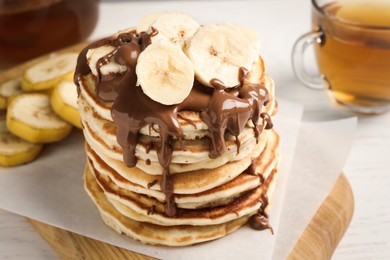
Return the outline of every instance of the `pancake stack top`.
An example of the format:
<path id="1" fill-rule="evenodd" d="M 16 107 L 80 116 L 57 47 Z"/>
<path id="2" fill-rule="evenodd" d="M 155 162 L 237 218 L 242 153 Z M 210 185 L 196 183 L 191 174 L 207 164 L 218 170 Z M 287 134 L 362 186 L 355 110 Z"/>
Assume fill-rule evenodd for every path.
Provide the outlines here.
<path id="1" fill-rule="evenodd" d="M 265 210 L 276 179 L 277 169 L 279 138 L 272 128 L 271 116 L 276 112 L 273 81 L 265 72 L 264 64 L 259 54 L 257 33 L 245 27 L 228 24 L 208 25 L 200 26 L 196 21 L 184 14 L 170 13 L 145 18 L 139 29 L 129 29 L 91 44 L 80 53 L 75 75 L 79 96 L 78 102 L 86 141 L 87 165 L 84 178 L 86 190 L 97 206 L 104 221 L 117 231 L 145 243 L 173 246 L 182 246 L 219 238 L 235 230 L 247 222 L 255 229 L 271 229 Z"/>

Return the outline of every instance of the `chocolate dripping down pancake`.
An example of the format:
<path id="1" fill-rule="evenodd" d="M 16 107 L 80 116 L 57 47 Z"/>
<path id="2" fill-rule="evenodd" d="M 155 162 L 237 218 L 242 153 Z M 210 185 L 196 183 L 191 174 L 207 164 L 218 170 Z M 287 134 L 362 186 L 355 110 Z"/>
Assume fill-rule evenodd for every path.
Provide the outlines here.
<path id="1" fill-rule="evenodd" d="M 98 74 L 96 78 L 96 94 L 103 102 L 113 102 L 111 114 L 117 128 L 117 140 L 123 150 L 123 160 L 128 167 L 134 167 L 138 161 L 135 155 L 135 148 L 138 142 L 138 137 L 140 129 L 147 125 L 157 125 L 161 141 L 157 149 L 158 160 L 163 169 L 163 177 L 160 184 L 166 198 L 165 211 L 168 216 L 174 216 L 176 212 L 176 206 L 174 201 L 172 177 L 169 170 L 172 154 L 172 139 L 182 140 L 183 133 L 179 123 L 178 111 L 188 110 L 200 112 L 201 118 L 208 125 L 210 142 L 209 153 L 210 158 L 215 158 L 226 152 L 225 133 L 238 137 L 245 125 L 250 120 L 255 126 L 255 137 L 258 139 L 265 125 L 258 125 L 260 116 L 268 121 L 267 128 L 271 127 L 270 118 L 260 110 L 269 100 L 268 90 L 260 84 L 249 83 L 244 80 L 248 71 L 244 68 L 240 68 L 239 80 L 240 84 L 233 88 L 226 88 L 223 83 L 216 78 L 210 82 L 215 88 L 209 88 L 196 81 L 189 95 L 181 104 L 173 105 L 164 105 L 157 102 L 145 95 L 141 88 L 136 86 L 137 78 L 135 71 L 137 60 L 140 54 L 151 42 L 151 38 L 159 32 L 153 29 L 150 33 L 144 32 L 138 33 L 132 31 L 106 38 L 90 45 L 82 51 L 79 57 L 75 75 L 75 82 L 79 85 L 79 78 L 92 72 L 87 62 L 87 50 L 108 45 L 114 47 L 112 51 L 98 60 L 96 67 Z M 100 68 L 112 60 L 128 69 L 121 75 L 105 75 L 100 72 Z M 236 143 L 239 151 L 240 142 Z"/>
<path id="2" fill-rule="evenodd" d="M 279 139 L 275 132 L 271 132 L 268 139 L 267 145 L 263 151 L 256 160 L 252 160 L 254 166 L 252 170 L 261 174 L 254 175 L 243 165 L 241 161 L 228 163 L 215 169 L 199 172 L 189 172 L 172 175 L 175 189 L 175 201 L 181 209 L 185 208 L 192 209 L 211 207 L 218 205 L 223 205 L 232 198 L 239 196 L 242 192 L 251 190 L 265 183 L 272 170 L 277 167 Z M 143 174 L 140 172 L 123 176 L 121 171 L 116 171 L 106 164 L 106 160 L 100 157 L 86 143 L 86 149 L 89 162 L 92 171 L 98 172 L 102 175 L 109 177 L 117 187 L 130 192 L 154 198 L 163 203 L 165 199 L 160 186 L 161 176 L 154 176 Z M 251 161 L 252 156 L 249 156 L 243 160 Z M 180 216 L 180 214 L 173 217 L 169 217 L 173 219 Z M 249 180 L 249 187 L 244 183 Z"/>

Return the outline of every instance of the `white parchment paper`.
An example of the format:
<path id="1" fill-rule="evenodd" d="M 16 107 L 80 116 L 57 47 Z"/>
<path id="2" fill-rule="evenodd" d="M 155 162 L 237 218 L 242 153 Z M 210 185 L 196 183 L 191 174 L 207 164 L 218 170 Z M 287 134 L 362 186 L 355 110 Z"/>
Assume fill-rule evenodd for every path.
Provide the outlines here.
<path id="1" fill-rule="evenodd" d="M 86 236 L 151 256 L 167 259 L 238 259 L 254 258 L 268 259 L 284 259 L 316 211 L 330 191 L 342 168 L 352 143 L 356 123 L 356 119 L 318 123 L 301 123 L 302 107 L 289 101 L 279 100 L 279 112 L 274 120 L 275 128 L 282 137 L 280 172 L 276 189 L 270 210 L 270 221 L 276 235 L 272 235 L 267 231 L 261 232 L 255 231 L 245 226 L 227 237 L 199 245 L 181 248 L 170 248 L 144 245 L 116 233 L 104 224 L 96 208 L 83 189 L 82 175 L 85 162 L 85 154 L 83 148 L 83 137 L 81 131 L 76 131 L 68 138 L 61 143 L 47 146 L 38 160 L 30 164 L 14 168 L 0 168 L 0 208 Z"/>

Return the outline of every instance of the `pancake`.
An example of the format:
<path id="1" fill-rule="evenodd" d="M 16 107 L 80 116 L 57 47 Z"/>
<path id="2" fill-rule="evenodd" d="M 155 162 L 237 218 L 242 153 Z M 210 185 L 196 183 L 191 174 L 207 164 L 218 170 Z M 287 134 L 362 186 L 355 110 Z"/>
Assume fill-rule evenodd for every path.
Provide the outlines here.
<path id="1" fill-rule="evenodd" d="M 189 209 L 223 205 L 226 204 L 244 192 L 254 188 L 260 186 L 261 182 L 261 178 L 257 175 L 253 175 L 249 174 L 245 171 L 232 180 L 216 187 L 199 193 L 189 194 L 175 194 L 175 202 L 179 208 L 185 208 Z M 95 175 L 98 174 L 108 178 L 118 187 L 128 191 L 153 197 L 161 202 L 165 202 L 165 195 L 161 191 L 150 189 L 159 182 L 156 179 L 152 182 L 150 188 L 140 186 L 129 181 L 114 172 L 110 172 L 108 168 L 101 170 L 97 170 L 94 165 L 97 165 L 89 158 L 89 165 L 91 166 L 91 170 Z M 266 166 L 270 166 L 261 174 L 262 178 L 267 178 L 271 172 L 272 168 L 276 166 L 277 159 L 273 159 L 271 164 Z M 265 167 L 259 164 L 258 170 Z M 260 164 L 261 160 L 258 161 Z"/>
<path id="2" fill-rule="evenodd" d="M 164 226 L 141 221 L 138 221 L 124 215 L 114 207 L 105 195 L 103 191 L 96 182 L 87 165 L 85 170 L 84 179 L 84 185 L 87 192 L 97 207 L 105 223 L 119 233 L 130 237 L 143 243 L 154 245 L 177 246 L 185 246 L 212 240 L 220 238 L 234 231 L 246 223 L 252 215 L 246 215 L 224 223 L 211 225 L 193 226 L 195 225 L 182 225 Z M 276 173 L 269 177 L 267 197 L 272 197 L 272 193 L 276 182 Z M 135 218 L 143 218 L 144 214 L 139 214 L 122 204 L 121 207 L 128 212 L 132 212 Z"/>
<path id="3" fill-rule="evenodd" d="M 175 201 L 187 208 L 192 206 L 185 206 L 186 203 L 200 205 L 210 203 L 215 200 L 233 196 L 241 191 L 246 186 L 240 181 L 236 181 L 236 185 L 226 185 L 230 182 L 239 177 L 249 166 L 243 165 L 241 160 L 240 164 L 236 163 L 225 164 L 218 169 L 212 169 L 207 171 L 197 172 L 197 171 L 181 173 L 173 176 L 174 187 L 175 187 L 174 193 L 177 194 Z M 108 166 L 87 144 L 86 149 L 90 164 L 93 168 L 93 170 L 109 177 L 115 184 L 124 189 L 153 197 L 161 201 L 165 201 L 165 197 L 161 190 L 160 184 L 161 180 L 161 176 L 151 176 L 135 168 L 125 168 L 132 169 L 132 173 L 123 175 L 123 171 L 116 171 Z M 256 173 L 261 174 L 263 178 L 267 178 L 271 171 L 277 164 L 279 141 L 278 135 L 272 135 L 264 150 L 254 162 L 256 165 Z M 253 159 L 247 158 L 248 163 Z M 251 179 L 247 176 L 246 180 Z M 257 182 L 252 179 L 251 182 Z"/>
<path id="4" fill-rule="evenodd" d="M 209 206 L 214 207 L 201 210 L 183 210 L 179 211 L 179 217 L 167 217 L 164 212 L 163 196 L 159 196 L 160 200 L 153 198 L 146 192 L 147 197 L 138 191 L 138 193 L 119 187 L 114 181 L 109 176 L 96 171 L 92 160 L 89 160 L 90 164 L 90 168 L 98 183 L 105 192 L 105 195 L 118 211 L 125 216 L 129 217 L 138 221 L 147 222 L 160 225 L 213 225 L 223 223 L 248 214 L 252 214 L 260 208 L 259 198 L 262 192 L 260 185 L 260 178 L 256 176 L 245 174 L 241 174 L 233 180 L 224 185 L 220 185 L 216 188 L 202 194 L 194 194 L 191 199 L 188 195 L 186 199 L 191 201 L 190 203 L 195 204 L 197 209 Z M 251 189 L 244 191 L 234 189 L 243 187 L 241 182 L 246 176 L 253 179 L 258 179 L 258 183 Z M 262 172 L 265 166 L 276 166 L 260 157 L 254 162 L 257 166 L 256 172 Z M 275 160 L 277 147 L 273 147 L 270 143 L 263 153 L 269 152 L 269 154 L 274 153 L 274 156 L 267 157 Z M 215 199 L 209 200 L 214 197 L 212 193 L 224 192 L 224 196 L 215 196 L 226 203 L 215 203 Z M 178 207 L 192 208 L 185 203 L 178 203 Z M 263 177 L 267 180 L 271 169 Z M 152 215 L 148 215 L 152 207 L 154 212 Z M 151 189 L 144 189 L 145 192 Z M 234 203 L 234 201 L 239 201 L 239 203 Z"/>
<path id="5" fill-rule="evenodd" d="M 255 139 L 248 140 L 249 144 L 243 146 L 240 150 L 239 154 L 234 153 L 235 145 L 232 152 L 229 151 L 222 155 L 214 159 L 211 159 L 207 156 L 202 160 L 195 163 L 185 163 L 186 160 L 180 161 L 180 159 L 188 158 L 190 155 L 196 158 L 196 153 L 191 154 L 189 151 L 186 152 L 187 156 L 182 156 L 180 152 L 175 154 L 175 161 L 182 163 L 170 163 L 170 171 L 172 174 L 205 169 L 212 169 L 218 167 L 231 161 L 237 161 L 249 156 L 256 157 L 263 150 L 268 138 L 268 134 L 264 132 L 261 136 L 257 144 Z M 127 167 L 123 164 L 123 155 L 117 159 L 118 156 L 112 156 L 111 150 L 106 147 L 102 142 L 94 139 L 86 128 L 84 130 L 84 135 L 87 142 L 104 160 L 108 164 L 115 169 L 119 167 L 126 171 L 133 171 L 130 169 L 126 170 Z M 162 168 L 158 161 L 152 161 L 149 159 L 144 160 L 141 158 L 137 158 L 137 163 L 136 167 L 152 175 L 162 175 Z"/>
<path id="6" fill-rule="evenodd" d="M 105 196 L 103 192 L 95 181 L 87 166 L 84 176 L 84 183 L 85 189 L 97 207 L 105 223 L 121 234 L 124 234 L 143 243 L 154 245 L 177 246 L 184 246 L 212 240 L 222 237 L 234 231 L 246 223 L 250 216 L 245 216 L 229 222 L 217 225 L 199 226 L 163 226 L 142 222 L 136 221 L 123 215 L 117 210 L 112 205 Z"/>
<path id="7" fill-rule="evenodd" d="M 275 132 L 271 132 L 269 146 L 260 157 L 260 152 L 256 151 L 251 155 L 241 160 L 225 164 L 217 168 L 211 169 L 206 169 L 175 174 L 173 175 L 174 190 L 176 194 L 190 194 L 199 193 L 211 189 L 228 182 L 236 177 L 241 173 L 247 169 L 252 162 L 252 158 L 259 157 L 260 163 L 258 172 L 266 175 L 273 167 L 277 161 L 279 138 Z M 150 187 L 151 190 L 160 190 L 161 176 L 155 175 L 149 175 L 136 167 L 130 168 L 126 167 L 123 162 L 110 160 L 110 159 L 101 155 L 99 156 L 86 145 L 87 154 L 90 160 L 94 163 L 94 167 L 103 172 L 105 167 L 107 174 L 114 172 L 123 178 L 116 178 L 111 174 L 114 179 L 118 181 L 118 185 L 130 190 L 127 185 L 131 186 L 131 183 L 147 188 L 149 183 L 155 182 L 157 180 L 156 184 Z"/>
<path id="8" fill-rule="evenodd" d="M 141 53 L 153 43 L 152 38 L 160 33 L 154 29 L 150 32 L 125 31 L 98 41 L 85 48 L 79 56 L 75 77 L 79 92 L 78 103 L 86 144 L 87 164 L 84 175 L 85 189 L 97 207 L 105 223 L 118 232 L 145 243 L 172 246 L 185 246 L 219 238 L 235 230 L 249 221 L 250 225 L 256 229 L 270 229 L 267 220 L 266 208 L 272 203 L 268 199 L 272 194 L 277 180 L 280 138 L 274 129 L 271 118 L 277 111 L 274 81 L 266 74 L 264 63 L 256 48 L 235 54 L 239 59 L 246 57 L 245 65 L 236 66 L 229 74 L 213 71 L 223 78 L 213 76 L 204 82 L 196 71 L 183 81 L 159 81 L 149 86 L 142 76 L 151 66 L 141 67 Z M 186 85 L 186 94 L 179 89 L 182 82 Z M 239 83 L 230 83 L 223 80 L 225 76 Z M 161 73 L 162 77 L 180 72 L 175 69 L 175 73 Z M 193 64 L 184 69 L 188 72 L 194 68 Z M 155 76 L 154 71 L 145 78 Z M 250 42 L 257 38 L 248 37 Z M 171 57 L 179 58 L 179 53 Z"/>
<path id="9" fill-rule="evenodd" d="M 123 160 L 123 151 L 121 147 L 117 142 L 116 137 L 116 129 L 113 123 L 103 119 L 96 115 L 81 97 L 79 101 L 83 109 L 81 109 L 81 115 L 83 119 L 84 131 L 88 142 L 95 147 L 104 150 L 105 154 L 110 157 L 117 160 Z M 182 163 L 191 164 L 209 159 L 209 138 L 202 138 L 202 139 L 175 141 L 172 145 L 173 153 L 171 163 Z M 228 156 L 233 159 L 237 156 L 245 156 L 244 152 L 248 152 L 254 148 L 255 144 L 253 127 L 246 127 L 240 134 L 237 139 L 233 136 L 227 134 L 226 139 L 227 152 L 222 156 Z M 158 163 L 157 151 L 158 143 L 160 142 L 159 138 L 142 135 L 140 135 L 136 149 L 136 158 L 143 160 L 148 160 Z M 237 151 L 237 142 L 241 143 L 240 144 L 239 154 Z"/>
<path id="10" fill-rule="evenodd" d="M 106 196 L 116 209 L 126 216 L 139 221 L 147 222 L 162 225 L 207 225 L 218 224 L 232 220 L 244 215 L 256 212 L 262 204 L 259 199 L 262 193 L 260 186 L 246 193 L 227 205 L 201 209 L 178 209 L 177 216 L 171 217 L 165 215 L 164 204 L 153 198 L 125 190 L 118 187 L 106 176 L 96 173 L 96 181 L 103 190 Z M 153 214 L 148 213 L 154 206 Z M 134 210 L 138 215 L 133 214 Z"/>

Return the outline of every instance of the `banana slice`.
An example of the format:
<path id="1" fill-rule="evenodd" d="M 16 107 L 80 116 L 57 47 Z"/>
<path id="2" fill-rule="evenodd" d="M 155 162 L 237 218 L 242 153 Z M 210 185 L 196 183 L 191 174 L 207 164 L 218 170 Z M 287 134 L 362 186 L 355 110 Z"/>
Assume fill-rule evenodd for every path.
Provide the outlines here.
<path id="1" fill-rule="evenodd" d="M 67 80 L 72 81 L 74 80 L 74 76 L 75 70 L 74 68 L 70 73 L 68 73 L 64 76 L 62 80 Z M 53 89 L 48 89 L 51 90 Z"/>
<path id="2" fill-rule="evenodd" d="M 156 12 L 158 13 L 154 13 L 144 16 L 139 22 L 136 31 L 139 33 L 144 31 L 148 31 L 148 28 L 149 30 L 151 24 L 160 16 L 163 14 L 168 14 L 164 12 Z"/>
<path id="3" fill-rule="evenodd" d="M 5 114 L 0 114 L 0 167 L 10 167 L 22 164 L 27 163 L 35 159 L 39 154 L 43 146 L 39 144 L 33 144 L 26 141 L 12 134 L 8 131 L 6 127 Z"/>
<path id="4" fill-rule="evenodd" d="M 68 77 L 73 74 L 76 65 L 78 54 L 76 53 L 63 53 L 65 54 L 53 55 L 45 60 L 34 65 L 29 68 L 24 72 L 22 82 L 22 89 L 26 91 L 35 91 L 40 90 L 49 89 L 57 85 L 64 77 Z"/>
<path id="5" fill-rule="evenodd" d="M 20 85 L 21 79 L 21 77 L 17 77 L 0 84 L 0 109 L 6 109 L 7 105 L 7 104 L 12 97 L 22 93 L 22 90 Z"/>
<path id="6" fill-rule="evenodd" d="M 106 46 L 102 46 L 97 48 L 89 49 L 86 55 L 87 59 L 87 62 L 90 68 L 93 75 L 98 76 L 97 65 L 98 60 L 111 52 L 115 50 L 115 47 L 107 45 Z M 112 60 L 106 64 L 100 67 L 100 71 L 103 75 L 114 74 L 119 74 L 125 72 L 127 69 L 127 67 L 119 64 Z"/>
<path id="7" fill-rule="evenodd" d="M 77 89 L 73 81 L 67 80 L 62 80 L 53 90 L 51 97 L 51 105 L 53 109 L 61 118 L 75 126 L 81 129 L 82 127 L 81 122 L 80 115 L 78 111 L 77 100 Z"/>
<path id="8" fill-rule="evenodd" d="M 225 24 L 233 29 L 231 30 L 239 30 L 249 45 L 254 50 L 256 55 L 256 60 L 258 56 L 260 51 L 260 41 L 258 32 L 250 28 L 245 26 L 239 25 Z"/>
<path id="9" fill-rule="evenodd" d="M 249 72 L 245 78 L 245 81 L 248 83 L 252 83 L 256 84 L 260 83 L 264 83 L 265 79 L 266 73 L 264 62 L 261 56 L 259 55 L 258 59 L 253 63 L 251 71 Z"/>
<path id="10" fill-rule="evenodd" d="M 180 48 L 169 43 L 151 43 L 139 56 L 136 68 L 136 72 L 138 79 L 138 83 L 141 87 L 144 93 L 156 102 L 167 105 L 177 104 L 183 101 L 189 94 L 192 88 L 194 80 L 194 70 L 191 62 L 182 51 Z"/>
<path id="11" fill-rule="evenodd" d="M 231 88 L 239 85 L 239 67 L 243 67 L 250 71 L 253 63 L 258 59 L 258 34 L 254 31 L 244 27 L 228 24 L 221 24 L 219 25 L 207 25 L 200 28 L 195 34 L 189 42 L 185 52 L 194 65 L 196 79 L 206 86 L 212 87 L 210 81 L 214 78 L 218 79 L 223 82 L 226 87 Z"/>
<path id="12" fill-rule="evenodd" d="M 193 36 L 200 26 L 198 22 L 191 17 L 187 15 L 180 13 L 167 13 L 159 16 L 157 18 L 151 25 L 149 30 L 153 27 L 158 30 L 158 34 L 152 38 L 153 43 L 154 42 L 163 40 L 167 40 L 172 43 L 178 44 L 183 48 L 186 42 Z"/>
<path id="13" fill-rule="evenodd" d="M 32 143 L 49 143 L 59 141 L 69 135 L 72 129 L 72 125 L 71 125 L 60 118 L 52 109 L 50 103 L 50 99 L 48 95 L 40 93 L 32 93 L 28 94 L 23 94 L 16 97 L 12 100 L 8 107 L 6 120 L 7 126 L 10 132 L 19 137 Z"/>

